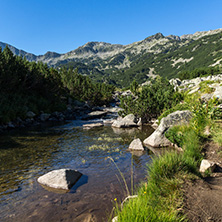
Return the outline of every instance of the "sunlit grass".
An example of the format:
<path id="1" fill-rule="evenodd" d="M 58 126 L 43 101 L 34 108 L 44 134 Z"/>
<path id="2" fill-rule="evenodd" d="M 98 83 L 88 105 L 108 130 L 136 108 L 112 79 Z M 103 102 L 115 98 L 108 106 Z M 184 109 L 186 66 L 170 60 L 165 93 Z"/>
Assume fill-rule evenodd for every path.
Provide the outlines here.
<path id="1" fill-rule="evenodd" d="M 191 178 L 199 175 L 197 167 L 201 157 L 201 153 L 199 137 L 197 135 L 191 128 L 187 127 L 184 131 L 185 134 L 184 139 L 184 152 L 179 154 L 176 152 L 169 152 L 162 156 L 154 158 L 152 164 L 148 166 L 148 178 L 147 183 L 144 183 L 138 191 L 138 197 L 134 199 L 129 200 L 129 202 L 124 205 L 123 209 L 116 207 L 116 213 L 118 216 L 118 222 L 124 221 L 130 222 L 155 221 L 187 221 L 181 210 L 182 208 L 182 196 L 183 194 L 181 189 L 184 181 L 187 178 Z"/>
<path id="2" fill-rule="evenodd" d="M 212 136 L 213 141 L 219 145 L 220 146 L 222 146 L 222 123 L 218 124 L 216 124 L 213 130 L 213 138 Z"/>

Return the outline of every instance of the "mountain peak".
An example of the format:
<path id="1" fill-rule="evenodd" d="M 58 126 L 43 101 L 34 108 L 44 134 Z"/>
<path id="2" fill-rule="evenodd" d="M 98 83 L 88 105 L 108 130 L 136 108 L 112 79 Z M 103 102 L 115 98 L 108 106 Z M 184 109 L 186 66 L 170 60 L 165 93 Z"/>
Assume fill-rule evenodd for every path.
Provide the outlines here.
<path id="1" fill-rule="evenodd" d="M 150 36 L 145 39 L 147 41 L 151 41 L 155 39 L 158 40 L 165 37 L 162 33 L 158 32 L 160 33 L 156 33 L 155 35 Z"/>

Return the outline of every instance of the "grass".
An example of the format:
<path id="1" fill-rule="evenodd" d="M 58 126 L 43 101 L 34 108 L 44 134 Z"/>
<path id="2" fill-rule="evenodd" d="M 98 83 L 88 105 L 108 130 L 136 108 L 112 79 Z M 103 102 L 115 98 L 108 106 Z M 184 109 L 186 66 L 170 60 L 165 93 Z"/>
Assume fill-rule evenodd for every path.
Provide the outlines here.
<path id="1" fill-rule="evenodd" d="M 213 131 L 212 135 L 213 134 L 212 138 L 214 142 L 218 144 L 220 146 L 222 146 L 222 123 L 217 123 L 219 124 L 215 124 L 215 126 L 213 130 Z"/>
<path id="2" fill-rule="evenodd" d="M 98 144 L 94 144 L 88 147 L 88 148 L 90 151 L 97 150 L 110 151 L 119 152 L 119 148 L 115 148 L 117 147 L 115 146 L 117 142 L 118 142 L 118 143 L 123 141 L 121 137 L 110 137 L 106 135 L 108 134 L 101 134 L 100 137 L 96 138 L 93 139 L 98 142 L 96 143 Z"/>
<path id="3" fill-rule="evenodd" d="M 203 133 L 206 126 L 214 129 L 212 135 L 215 142 L 222 146 L 222 132 L 221 125 L 215 127 L 212 120 L 216 118 L 214 111 L 217 104 L 215 100 L 211 100 L 207 103 L 200 101 L 199 95 L 192 95 L 190 96 L 185 96 L 185 106 L 183 103 L 180 108 L 186 107 L 187 105 L 192 112 L 193 117 L 189 125 L 171 127 L 166 136 L 173 142 L 182 147 L 183 152 L 179 153 L 175 152 L 169 152 L 159 157 L 154 157 L 152 164 L 148 168 L 148 175 L 147 182 L 142 184 L 138 191 L 138 197 L 130 200 L 124 205 L 123 210 L 116 205 L 116 214 L 118 218 L 118 222 L 126 222 L 161 221 L 187 221 L 185 216 L 182 211 L 183 195 L 182 187 L 185 180 L 202 177 L 199 171 L 199 167 L 200 163 L 203 158 L 201 151 L 202 151 L 202 144 L 207 138 Z M 161 117 L 165 116 L 169 111 L 166 111 Z"/>
<path id="4" fill-rule="evenodd" d="M 112 157 L 108 157 L 108 159 L 110 159 L 114 164 L 120 175 L 125 186 L 126 192 L 129 197 L 130 194 L 129 189 L 126 182 L 125 178 L 123 174 L 120 170 L 119 168 Z M 121 184 L 119 177 L 117 177 L 120 183 Z M 114 200 L 116 201 L 115 198 Z M 132 193 L 133 195 L 133 192 Z"/>
<path id="5" fill-rule="evenodd" d="M 191 127 L 187 126 L 184 130 L 183 146 L 184 152 L 179 154 L 175 152 L 169 152 L 160 157 L 155 157 L 152 164 L 148 168 L 148 181 L 142 185 L 138 191 L 138 198 L 133 199 L 124 205 L 123 209 L 116 207 L 116 213 L 118 216 L 118 222 L 125 221 L 129 222 L 156 221 L 154 222 L 163 221 L 187 221 L 181 210 L 182 204 L 182 193 L 181 189 L 184 181 L 186 178 L 190 178 L 200 175 L 197 167 L 202 157 L 201 154 L 200 141 L 199 137 Z"/>
<path id="6" fill-rule="evenodd" d="M 91 151 L 96 150 L 100 150 L 107 151 L 111 150 L 115 152 L 119 152 L 119 148 L 112 149 L 114 148 L 112 147 L 111 147 L 107 144 L 101 144 L 97 145 L 95 144 L 93 145 L 88 147 L 89 150 Z"/>
<path id="7" fill-rule="evenodd" d="M 107 142 L 120 141 L 121 143 L 122 139 L 121 137 L 110 137 L 105 134 L 101 134 L 100 137 L 96 138 L 95 139 L 95 140 Z"/>
<path id="8" fill-rule="evenodd" d="M 217 144 L 218 144 L 219 147 L 217 151 L 217 153 L 222 159 L 222 122 L 218 122 L 217 124 L 216 122 L 212 130 L 212 140 Z"/>
<path id="9" fill-rule="evenodd" d="M 209 86 L 211 84 L 215 82 L 213 81 L 211 81 L 207 80 L 209 81 L 204 81 L 199 84 L 200 86 L 200 92 L 203 93 L 211 93 L 215 91 L 215 89 Z"/>

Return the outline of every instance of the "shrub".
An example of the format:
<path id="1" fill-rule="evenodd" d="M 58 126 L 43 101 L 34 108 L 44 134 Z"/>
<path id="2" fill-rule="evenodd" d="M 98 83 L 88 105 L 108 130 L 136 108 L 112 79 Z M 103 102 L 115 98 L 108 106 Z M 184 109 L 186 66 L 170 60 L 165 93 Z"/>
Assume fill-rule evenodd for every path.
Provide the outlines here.
<path id="1" fill-rule="evenodd" d="M 179 93 L 174 91 L 173 86 L 171 86 L 169 82 L 165 79 L 161 78 L 156 78 L 154 82 L 150 85 L 143 86 L 141 90 L 142 91 L 137 91 L 136 97 L 134 96 L 121 97 L 120 102 L 120 107 L 124 109 L 124 111 L 120 114 L 126 115 L 132 113 L 138 117 L 141 117 L 144 121 L 148 121 L 152 118 L 156 118 L 159 115 L 165 110 L 170 108 L 178 103 L 182 100 L 182 95 Z"/>

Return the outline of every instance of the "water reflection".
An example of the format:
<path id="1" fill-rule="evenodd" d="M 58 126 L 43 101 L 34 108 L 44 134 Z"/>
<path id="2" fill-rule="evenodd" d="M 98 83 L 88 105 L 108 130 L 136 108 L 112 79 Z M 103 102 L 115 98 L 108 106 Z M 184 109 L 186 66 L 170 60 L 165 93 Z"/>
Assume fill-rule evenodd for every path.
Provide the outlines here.
<path id="1" fill-rule="evenodd" d="M 81 207 L 95 207 L 87 202 L 91 196 L 92 201 L 100 207 L 101 201 L 108 201 L 109 206 L 111 202 L 107 200 L 113 195 L 122 196 L 121 185 L 116 176 L 120 173 L 112 162 L 107 160 L 107 157 L 112 157 L 121 172 L 123 172 L 126 180 L 130 185 L 131 171 L 131 165 L 133 164 L 134 179 L 138 180 L 145 177 L 144 174 L 146 168 L 146 164 L 150 159 L 146 152 L 138 153 L 134 152 L 133 155 L 127 150 L 130 142 L 137 136 L 143 141 L 147 136 L 147 131 L 152 132 L 152 128 L 138 129 L 116 129 L 109 127 L 105 127 L 98 129 L 84 130 L 74 122 L 67 125 L 53 128 L 33 129 L 26 131 L 16 131 L 0 136 L 0 216 L 0 220 L 9 216 L 7 215 L 18 215 L 24 217 L 20 212 L 22 207 L 26 209 L 27 214 L 33 211 L 32 205 L 36 207 L 37 203 L 43 201 L 45 206 L 46 202 L 42 195 L 48 196 L 47 202 L 49 207 L 54 209 L 53 201 L 59 198 L 66 198 L 66 202 L 72 202 L 69 195 L 75 195 L 77 199 L 82 199 L 86 201 Z M 63 197 L 45 190 L 36 182 L 37 178 L 47 172 L 61 168 L 69 168 L 79 170 L 83 175 L 79 182 L 70 190 L 70 192 Z M 44 208 L 39 209 L 39 213 L 43 214 Z M 97 197 L 103 195 L 102 200 Z M 55 221 L 60 219 L 56 218 Z"/>

